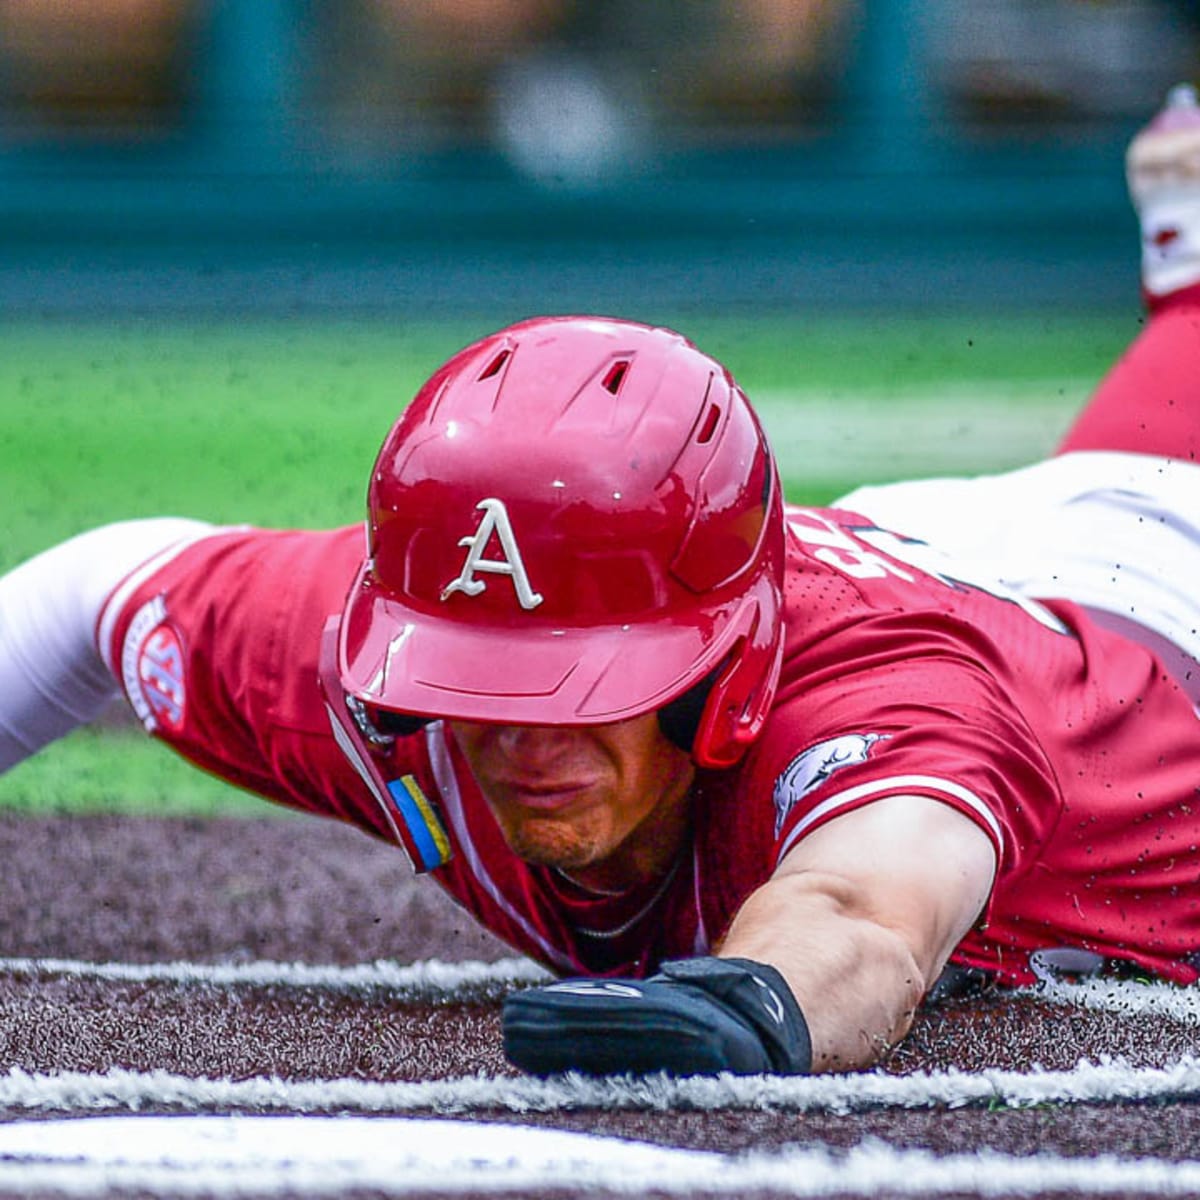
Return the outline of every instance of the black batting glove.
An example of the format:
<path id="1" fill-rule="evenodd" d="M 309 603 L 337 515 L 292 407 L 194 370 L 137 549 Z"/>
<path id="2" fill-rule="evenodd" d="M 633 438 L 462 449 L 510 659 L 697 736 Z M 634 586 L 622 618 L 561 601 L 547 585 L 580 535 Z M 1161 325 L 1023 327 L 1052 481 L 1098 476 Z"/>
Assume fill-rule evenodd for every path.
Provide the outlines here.
<path id="1" fill-rule="evenodd" d="M 664 1072 L 674 1075 L 730 1073 L 741 1074 L 806 1074 L 811 1068 L 811 1045 L 807 1023 L 787 983 L 773 967 L 746 959 L 706 957 L 664 962 L 659 973 L 645 980 L 575 978 L 511 994 L 504 1001 L 502 1020 L 504 1048 L 508 1061 L 531 1074 L 544 1075 L 572 1071 L 595 1075 Z"/>

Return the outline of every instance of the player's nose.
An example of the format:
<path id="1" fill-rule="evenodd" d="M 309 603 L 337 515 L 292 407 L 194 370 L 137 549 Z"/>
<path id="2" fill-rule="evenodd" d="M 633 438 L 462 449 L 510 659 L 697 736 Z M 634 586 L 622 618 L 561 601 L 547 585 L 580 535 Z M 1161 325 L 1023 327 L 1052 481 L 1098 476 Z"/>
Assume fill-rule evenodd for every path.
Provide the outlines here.
<path id="1" fill-rule="evenodd" d="M 522 766 L 543 768 L 551 765 L 569 755 L 572 749 L 580 741 L 580 731 L 570 727 L 516 725 L 496 727 L 495 736 L 497 749 L 509 760 Z"/>

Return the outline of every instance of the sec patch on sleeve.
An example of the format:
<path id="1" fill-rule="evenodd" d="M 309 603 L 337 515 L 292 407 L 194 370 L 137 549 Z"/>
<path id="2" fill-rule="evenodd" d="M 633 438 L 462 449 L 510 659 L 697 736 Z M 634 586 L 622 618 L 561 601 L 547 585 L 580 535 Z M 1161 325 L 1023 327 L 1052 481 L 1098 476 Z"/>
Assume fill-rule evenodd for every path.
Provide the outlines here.
<path id="1" fill-rule="evenodd" d="M 890 735 L 873 733 L 852 733 L 826 740 L 808 748 L 795 757 L 777 779 L 773 791 L 773 800 L 776 814 L 775 837 L 779 836 L 789 814 L 796 805 L 825 782 L 836 771 L 848 766 L 866 761 L 876 743 L 888 739 Z"/>
<path id="2" fill-rule="evenodd" d="M 161 728 L 174 732 L 182 730 L 186 711 L 185 660 L 181 637 L 167 617 L 165 600 L 160 596 L 149 601 L 140 608 L 130 623 L 123 641 L 121 659 L 122 680 L 127 696 L 138 717 L 149 733 Z"/>

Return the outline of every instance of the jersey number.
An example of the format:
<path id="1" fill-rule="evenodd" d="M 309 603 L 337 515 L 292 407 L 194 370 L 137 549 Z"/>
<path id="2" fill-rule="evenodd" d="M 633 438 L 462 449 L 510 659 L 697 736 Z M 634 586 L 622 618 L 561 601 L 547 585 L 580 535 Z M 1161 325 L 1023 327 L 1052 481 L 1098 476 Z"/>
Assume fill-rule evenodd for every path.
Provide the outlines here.
<path id="1" fill-rule="evenodd" d="M 1069 633 L 1067 627 L 1043 605 L 995 579 L 979 573 L 968 566 L 953 560 L 925 542 L 906 540 L 886 530 L 874 526 L 855 530 L 855 537 L 823 516 L 811 510 L 791 510 L 788 517 L 789 532 L 811 549 L 812 556 L 855 579 L 894 577 L 913 583 L 917 577 L 904 568 L 909 567 L 942 585 L 953 588 L 967 586 L 1016 605 L 1041 625 L 1058 633 Z"/>

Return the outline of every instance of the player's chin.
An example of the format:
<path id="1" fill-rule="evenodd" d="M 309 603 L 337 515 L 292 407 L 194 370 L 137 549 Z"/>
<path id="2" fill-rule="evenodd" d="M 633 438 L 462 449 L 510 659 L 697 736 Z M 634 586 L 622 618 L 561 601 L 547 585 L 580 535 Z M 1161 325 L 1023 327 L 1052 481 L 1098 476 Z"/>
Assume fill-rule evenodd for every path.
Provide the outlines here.
<path id="1" fill-rule="evenodd" d="M 593 831 L 582 829 L 560 818 L 537 817 L 502 823 L 502 830 L 506 843 L 516 856 L 530 864 L 569 870 L 588 866 L 603 857 L 606 849 L 601 838 Z"/>

